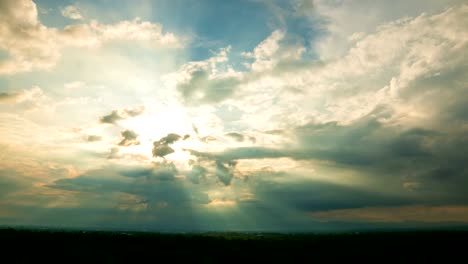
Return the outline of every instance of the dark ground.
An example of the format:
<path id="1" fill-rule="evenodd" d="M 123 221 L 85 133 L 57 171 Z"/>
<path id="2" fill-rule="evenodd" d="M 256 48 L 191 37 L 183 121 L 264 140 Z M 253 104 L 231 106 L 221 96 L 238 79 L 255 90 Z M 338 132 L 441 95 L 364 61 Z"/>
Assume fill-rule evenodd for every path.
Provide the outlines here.
<path id="1" fill-rule="evenodd" d="M 209 233 L 187 234 L 168 234 L 133 232 L 64 231 L 56 230 L 31 230 L 7 228 L 0 229 L 1 251 L 3 259 L 11 257 L 14 263 L 21 261 L 44 261 L 57 260 L 61 262 L 80 261 L 112 261 L 164 263 L 180 260 L 211 262 L 222 262 L 234 260 L 252 261 L 316 263 L 325 260 L 343 260 L 348 261 L 369 260 L 375 263 L 388 262 L 407 262 L 411 260 L 422 262 L 465 263 L 468 251 L 468 231 L 446 231 L 378 232 L 331 234 L 281 234 L 259 233 Z"/>

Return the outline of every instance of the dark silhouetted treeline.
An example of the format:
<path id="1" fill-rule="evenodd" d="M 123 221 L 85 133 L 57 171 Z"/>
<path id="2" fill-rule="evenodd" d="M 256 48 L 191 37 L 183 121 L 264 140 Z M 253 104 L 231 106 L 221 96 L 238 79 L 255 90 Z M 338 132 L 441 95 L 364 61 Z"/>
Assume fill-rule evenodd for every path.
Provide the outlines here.
<path id="1" fill-rule="evenodd" d="M 180 260 L 211 262 L 221 262 L 233 260 L 254 261 L 271 261 L 311 263 L 326 260 L 370 260 L 376 263 L 391 261 L 405 262 L 409 260 L 422 261 L 441 261 L 448 263 L 458 258 L 465 259 L 468 245 L 468 231 L 446 231 L 380 232 L 329 234 L 281 234 L 259 233 L 224 233 L 168 234 L 136 232 L 61 231 L 55 230 L 28 230 L 7 228 L 0 230 L 1 246 L 4 258 L 13 258 L 14 262 L 26 260 L 30 261 L 57 260 L 65 262 L 72 261 L 148 261 L 152 263 L 165 263 Z"/>

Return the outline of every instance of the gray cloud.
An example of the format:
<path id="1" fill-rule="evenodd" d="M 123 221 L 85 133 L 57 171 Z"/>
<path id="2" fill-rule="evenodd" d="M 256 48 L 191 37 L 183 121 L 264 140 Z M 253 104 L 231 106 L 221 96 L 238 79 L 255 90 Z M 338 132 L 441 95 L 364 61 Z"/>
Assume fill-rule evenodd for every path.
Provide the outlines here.
<path id="1" fill-rule="evenodd" d="M 190 104 L 209 103 L 214 103 L 222 101 L 232 95 L 233 95 L 237 87 L 240 83 L 239 79 L 235 77 L 214 78 L 214 79 L 209 78 L 209 72 L 204 69 L 199 69 L 190 73 L 191 77 L 187 82 L 177 84 L 177 89 L 182 96 L 185 102 Z"/>
<path id="2" fill-rule="evenodd" d="M 351 125 L 341 125 L 336 122 L 310 124 L 295 128 L 293 134 L 297 138 L 299 147 L 280 146 L 276 148 L 254 147 L 244 147 L 225 150 L 221 153 L 206 153 L 191 151 L 193 155 L 227 161 L 241 159 L 269 158 L 290 157 L 298 160 L 317 159 L 328 160 L 348 165 L 365 166 L 375 165 L 390 159 L 405 159 L 409 157 L 420 158 L 431 157 L 432 153 L 427 143 L 439 135 L 436 131 L 421 129 L 409 129 L 405 130 L 386 128 L 378 119 L 386 115 L 386 111 L 378 110 L 362 118 Z"/>
<path id="3" fill-rule="evenodd" d="M 89 142 L 93 142 L 100 141 L 102 140 L 102 137 L 100 136 L 94 135 L 90 135 L 87 137 L 87 141 Z"/>
<path id="4" fill-rule="evenodd" d="M 107 158 L 110 159 L 115 159 L 120 157 L 119 152 L 119 148 L 114 147 L 112 148 L 111 148 L 110 152 Z"/>
<path id="5" fill-rule="evenodd" d="M 212 141 L 216 141 L 217 139 L 215 137 L 211 136 L 204 136 L 206 137 L 202 137 L 199 139 L 203 142 L 208 143 Z"/>
<path id="6" fill-rule="evenodd" d="M 117 121 L 133 117 L 140 115 L 144 112 L 144 107 L 138 107 L 136 108 L 130 108 L 118 110 L 113 110 L 110 114 L 102 116 L 100 119 L 101 124 L 102 123 L 115 124 Z"/>
<path id="7" fill-rule="evenodd" d="M 0 169 L 0 198 L 4 199 L 6 197 L 10 194 L 13 193 L 32 187 L 33 184 L 23 175 L 20 173 L 14 170 Z"/>
<path id="8" fill-rule="evenodd" d="M 141 168 L 137 167 L 127 168 L 121 168 L 120 174 L 127 177 L 135 178 L 144 177 L 148 181 L 160 180 L 163 181 L 171 180 L 175 180 L 175 176 L 178 172 L 174 164 L 169 162 L 158 162 L 153 164 L 153 167 L 149 168 Z"/>
<path id="9" fill-rule="evenodd" d="M 195 165 L 191 168 L 193 169 L 187 174 L 187 177 L 191 182 L 195 184 L 199 184 L 201 179 L 205 178 L 207 174 L 208 170 L 203 167 L 199 165 Z"/>
<path id="10" fill-rule="evenodd" d="M 138 136 L 134 131 L 128 130 L 124 130 L 126 131 L 122 131 L 121 134 L 123 138 L 118 144 L 118 145 L 123 146 L 139 145 L 141 143 L 137 140 Z"/>
<path id="11" fill-rule="evenodd" d="M 466 116 L 462 115 L 455 123 L 451 114 L 448 120 L 445 113 L 438 118 L 437 126 L 426 128 L 419 126 L 409 127 L 395 126 L 384 122 L 394 115 L 393 110 L 387 107 L 377 107 L 374 111 L 350 124 L 343 125 L 336 122 L 318 123 L 312 123 L 292 129 L 284 136 L 293 138 L 296 144 L 292 145 L 279 145 L 274 148 L 258 147 L 246 147 L 227 149 L 221 152 L 201 152 L 189 150 L 192 155 L 205 159 L 220 162 L 228 162 L 238 160 L 288 157 L 300 161 L 324 161 L 331 166 L 351 171 L 374 180 L 383 184 L 399 184 L 402 192 L 411 190 L 428 201 L 436 202 L 461 203 L 468 202 L 468 196 L 464 190 L 468 183 L 468 159 L 464 150 L 468 148 L 468 138 L 464 132 L 463 126 L 458 126 Z M 219 177 L 224 182 L 228 184 L 230 177 Z M 218 170 L 224 173 L 223 166 L 218 166 Z M 446 108 L 441 105 L 440 109 Z"/>
<path id="12" fill-rule="evenodd" d="M 197 127 L 193 124 L 192 123 L 192 127 L 193 131 L 197 134 L 195 135 L 199 135 L 199 132 Z"/>
<path id="13" fill-rule="evenodd" d="M 241 134 L 236 132 L 231 132 L 224 135 L 228 137 L 229 137 L 239 142 L 245 141 L 244 140 L 244 135 Z"/>
<path id="14" fill-rule="evenodd" d="M 173 133 L 171 133 L 157 141 L 153 142 L 153 148 L 152 152 L 154 157 L 160 157 L 164 158 L 164 156 L 168 155 L 174 152 L 174 150 L 168 145 L 170 145 L 181 139 L 181 136 Z"/>
<path id="15" fill-rule="evenodd" d="M 158 144 L 163 145 L 167 145 L 172 144 L 181 139 L 181 136 L 173 133 L 171 133 L 166 136 L 162 138 L 158 141 L 157 140 Z"/>
<path id="16" fill-rule="evenodd" d="M 103 123 L 115 124 L 116 121 L 123 119 L 118 113 L 117 110 L 113 110 L 110 114 L 103 116 L 100 118 L 100 122 Z"/>
<path id="17" fill-rule="evenodd" d="M 259 171 L 249 175 L 257 180 L 253 186 L 254 192 L 258 200 L 264 203 L 268 203 L 277 204 L 285 208 L 293 208 L 300 211 L 308 212 L 321 211 L 350 208 L 357 208 L 365 206 L 398 206 L 411 204 L 420 202 L 418 199 L 409 195 L 399 195 L 383 194 L 376 191 L 362 189 L 350 186 L 338 185 L 337 184 L 304 179 L 297 181 L 282 181 L 282 184 L 278 184 L 278 179 L 295 176 L 284 172 Z"/>
<path id="18" fill-rule="evenodd" d="M 85 197 L 91 195 L 99 195 L 106 199 L 113 197 L 117 194 L 122 193 L 133 195 L 140 198 L 131 201 L 131 205 L 136 206 L 142 203 L 146 205 L 145 213 L 159 213 L 162 210 L 169 215 L 168 220 L 172 219 L 175 220 L 185 215 L 184 210 L 191 210 L 191 207 L 197 204 L 205 204 L 211 201 L 206 194 L 197 189 L 188 189 L 183 187 L 184 181 L 175 177 L 178 172 L 174 165 L 169 162 L 154 163 L 151 167 L 145 166 L 108 166 L 102 169 L 95 170 L 91 170 L 75 178 L 63 178 L 55 181 L 46 187 L 56 189 L 74 191 Z M 180 208 L 185 208 L 182 212 Z"/>
<path id="19" fill-rule="evenodd" d="M 286 157 L 292 155 L 289 150 L 283 149 L 274 149 L 262 147 L 242 147 L 240 148 L 226 149 L 225 151 L 216 153 L 205 152 L 201 152 L 194 150 L 186 149 L 193 155 L 202 158 L 217 160 L 219 160 L 223 162 L 227 162 L 232 160 L 249 159 L 274 158 Z"/>
<path id="20" fill-rule="evenodd" d="M 140 115 L 144 112 L 145 108 L 143 107 L 139 107 L 135 108 L 132 108 L 134 109 L 130 108 L 126 109 L 123 110 L 124 114 L 125 115 L 130 117 L 134 117 Z"/>
<path id="21" fill-rule="evenodd" d="M 154 145 L 153 150 L 152 152 L 154 157 L 163 157 L 170 154 L 174 152 L 174 150 L 170 147 L 166 145 Z"/>
<path id="22" fill-rule="evenodd" d="M 219 161 L 216 161 L 216 175 L 221 182 L 225 185 L 230 185 L 231 181 L 234 176 L 234 172 L 233 171 L 236 164 L 237 163 L 232 161 L 225 163 L 223 163 Z"/>

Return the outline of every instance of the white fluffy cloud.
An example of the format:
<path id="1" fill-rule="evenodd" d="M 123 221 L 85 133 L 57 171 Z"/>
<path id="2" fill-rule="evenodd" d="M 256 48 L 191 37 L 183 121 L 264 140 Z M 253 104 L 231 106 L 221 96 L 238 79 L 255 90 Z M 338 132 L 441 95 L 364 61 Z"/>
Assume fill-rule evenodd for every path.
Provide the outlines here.
<path id="1" fill-rule="evenodd" d="M 436 14 L 422 14 L 416 17 L 397 20 L 377 27 L 373 33 L 361 34 L 343 56 L 337 59 L 327 60 L 312 64 L 289 68 L 282 65 L 276 67 L 280 70 L 262 74 L 254 79 L 247 79 L 245 94 L 240 95 L 241 100 L 235 104 L 251 114 L 245 116 L 246 121 L 255 126 L 262 124 L 283 123 L 294 120 L 298 121 L 306 119 L 318 122 L 337 121 L 341 123 L 349 123 L 369 113 L 379 105 L 384 104 L 391 106 L 399 113 L 409 110 L 405 105 L 411 92 L 422 88 L 417 83 L 433 76 L 443 76 L 454 69 L 458 69 L 464 65 L 464 57 L 468 51 L 468 19 L 468 5 L 458 5 Z M 263 50 L 265 43 L 271 42 L 271 36 L 250 53 L 253 58 L 257 50 Z M 282 61 L 275 52 L 271 60 Z M 281 50 L 280 46 L 268 45 L 275 48 L 266 50 Z M 413 103 L 413 113 L 418 105 Z M 424 104 L 429 102 L 418 102 Z M 295 93 L 290 91 L 300 91 Z"/>
<path id="2" fill-rule="evenodd" d="M 428 14 L 440 12 L 440 10 L 466 2 L 463 0 L 419 0 L 407 1 L 403 0 L 387 1 L 383 0 L 367 1 L 339 1 L 317 0 L 297 0 L 297 10 L 299 14 L 311 17 L 316 22 L 317 18 L 322 20 L 326 31 L 326 36 L 320 41 L 316 43 L 317 50 L 322 59 L 338 58 L 344 55 L 353 44 L 353 40 L 357 39 L 361 36 L 373 33 L 378 26 L 392 22 L 402 18 L 410 17 L 414 17 L 424 13 Z"/>
<path id="3" fill-rule="evenodd" d="M 0 45 L 0 49 L 8 53 L 8 58 L 0 62 L 0 75 L 6 75 L 38 69 L 49 70 L 53 68 L 62 55 L 61 50 L 66 47 L 98 47 L 109 41 L 122 40 L 140 41 L 154 48 L 162 47 L 177 48 L 182 46 L 182 40 L 173 34 L 163 32 L 161 24 L 144 21 L 138 19 L 121 21 L 114 24 L 102 24 L 94 20 L 87 24 L 80 24 L 67 26 L 62 30 L 45 26 L 39 21 L 36 4 L 30 0 L 6 0 L 0 4 Z M 76 9 L 67 7 L 63 13 L 71 17 L 78 18 L 79 14 Z"/>
<path id="4" fill-rule="evenodd" d="M 463 59 L 468 51 L 467 22 L 468 12 L 468 5 L 457 5 L 435 14 L 423 14 L 410 18 L 401 19 L 381 25 L 369 33 L 363 33 L 355 37 L 350 47 L 343 56 L 338 59 L 320 61 L 313 63 L 298 63 L 302 56 L 284 56 L 291 50 L 299 51 L 306 49 L 298 44 L 282 43 L 287 33 L 280 30 L 275 31 L 250 52 L 244 52 L 243 56 L 254 60 L 246 72 L 237 72 L 230 69 L 227 50 L 206 61 L 188 63 L 173 77 L 177 76 L 176 84 L 187 83 L 179 90 L 193 108 L 194 96 L 200 92 L 203 100 L 209 94 L 215 94 L 222 99 L 209 101 L 215 109 L 221 103 L 241 110 L 241 116 L 234 124 L 242 128 L 237 131 L 263 131 L 277 129 L 287 129 L 312 122 L 316 123 L 337 122 L 343 125 L 349 125 L 383 105 L 391 109 L 390 116 L 381 121 L 391 125 L 410 127 L 423 126 L 429 122 L 438 123 L 433 109 L 441 109 L 444 102 L 435 99 L 442 95 L 440 88 L 424 87 L 424 81 L 436 77 L 446 86 L 445 95 L 458 93 L 463 82 L 462 78 L 455 81 L 447 77 L 455 69 L 462 69 L 464 64 Z M 227 76 L 239 76 L 232 88 L 222 90 L 228 84 L 219 82 Z M 228 120 L 220 120 L 227 133 L 231 125 Z M 257 145 L 271 141 L 262 142 L 263 135 L 259 135 Z M 178 85 L 174 85 L 172 90 L 177 90 Z M 201 71 L 206 75 L 196 75 Z M 437 107 L 433 107 L 436 101 Z"/>

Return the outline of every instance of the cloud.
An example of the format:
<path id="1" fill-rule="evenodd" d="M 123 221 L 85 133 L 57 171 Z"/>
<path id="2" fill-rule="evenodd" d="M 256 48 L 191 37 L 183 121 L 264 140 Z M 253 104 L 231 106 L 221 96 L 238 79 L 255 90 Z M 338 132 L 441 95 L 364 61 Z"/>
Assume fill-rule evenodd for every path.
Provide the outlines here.
<path id="1" fill-rule="evenodd" d="M 4 93 L 0 93 L 0 102 L 7 103 L 12 102 L 16 102 L 21 96 L 20 94 L 16 93 L 8 93 L 2 92 Z"/>
<path id="2" fill-rule="evenodd" d="M 78 81 L 74 81 L 76 82 L 65 83 L 64 87 L 67 89 L 75 89 L 82 88 L 85 84 L 84 82 Z"/>
<path id="3" fill-rule="evenodd" d="M 360 222 L 373 223 L 377 222 L 382 223 L 434 223 L 468 223 L 468 206 L 427 206 L 413 205 L 411 206 L 389 207 L 371 207 L 335 210 L 316 212 L 309 214 L 313 218 L 321 221 Z"/>
<path id="4" fill-rule="evenodd" d="M 158 221 L 166 222 L 170 226 L 178 225 L 173 221 L 186 220 L 191 216 L 191 209 L 198 204 L 206 204 L 210 202 L 209 196 L 197 189 L 191 189 L 185 188 L 183 180 L 176 178 L 177 170 L 173 164 L 168 162 L 158 162 L 148 166 L 107 166 L 101 169 L 90 170 L 77 177 L 58 179 L 45 187 L 59 190 L 72 191 L 79 197 L 80 205 L 77 209 L 98 208 L 119 208 L 125 210 L 133 208 L 147 215 L 158 215 Z"/>
<path id="5" fill-rule="evenodd" d="M 164 158 L 165 156 L 170 154 L 174 152 L 174 150 L 169 146 L 182 138 L 181 136 L 173 133 L 171 133 L 157 141 L 153 142 L 153 148 L 152 152 L 154 157 L 160 157 Z"/>
<path id="6" fill-rule="evenodd" d="M 280 56 L 276 56 L 280 48 L 279 42 L 285 37 L 285 32 L 280 30 L 275 30 L 264 40 L 256 46 L 253 52 L 246 52 L 242 53 L 243 56 L 249 58 L 253 58 L 254 62 L 250 65 L 248 65 L 251 70 L 256 72 L 260 72 L 272 69 L 277 63 L 276 59 Z"/>
<path id="7" fill-rule="evenodd" d="M 35 86 L 28 90 L 23 90 L 19 92 L 4 92 L 0 93 L 0 103 L 5 103 L 16 104 L 20 103 L 29 102 L 39 101 L 44 98 L 43 92 L 41 88 L 37 86 Z"/>
<path id="8" fill-rule="evenodd" d="M 121 155 L 119 153 L 119 148 L 113 147 L 112 149 L 111 147 L 110 153 L 107 158 L 110 159 L 116 159 L 120 157 Z"/>
<path id="9" fill-rule="evenodd" d="M 202 61 L 193 61 L 182 65 L 178 71 L 167 75 L 163 78 L 177 90 L 183 102 L 190 105 L 210 104 L 220 102 L 228 98 L 235 93 L 242 79 L 242 75 L 228 66 L 226 70 L 220 70 L 221 65 L 225 65 L 228 60 L 228 54 L 232 48 L 229 46 L 219 50 L 214 56 Z"/>
<path id="10" fill-rule="evenodd" d="M 193 183 L 195 184 L 199 184 L 201 179 L 204 179 L 206 176 L 208 171 L 207 170 L 207 169 L 199 165 L 195 165 L 191 168 L 193 169 L 187 174 L 187 178 Z"/>
<path id="11" fill-rule="evenodd" d="M 5 199 L 9 194 L 13 193 L 32 187 L 32 182 L 29 182 L 31 181 L 25 179 L 25 175 L 23 175 L 19 172 L 16 170 L 4 169 L 2 165 L 2 168 L 0 168 L 0 198 Z"/>
<path id="12" fill-rule="evenodd" d="M 207 143 L 218 140 L 214 137 L 212 136 L 206 136 L 199 139 L 202 140 L 200 141 Z"/>
<path id="13" fill-rule="evenodd" d="M 207 169 L 205 168 L 206 166 L 213 167 L 213 171 L 212 175 L 216 176 L 218 180 L 226 186 L 229 186 L 236 173 L 236 169 L 237 161 L 233 160 L 230 160 L 228 155 L 219 154 L 221 155 L 210 153 L 206 153 L 185 149 L 193 155 L 198 158 L 198 163 L 193 164 L 192 171 L 188 173 L 188 177 L 192 182 L 197 183 L 199 182 L 200 178 L 202 178 L 209 174 Z M 205 167 L 201 166 L 200 164 L 206 164 Z"/>
<path id="14" fill-rule="evenodd" d="M 143 21 L 139 19 L 121 21 L 114 24 L 102 24 L 94 20 L 85 24 L 78 24 L 66 26 L 63 30 L 46 26 L 39 21 L 36 4 L 30 0 L 4 0 L 0 6 L 0 33 L 2 37 L 0 41 L 0 49 L 6 51 L 9 55 L 7 59 L 0 61 L 0 75 L 8 75 L 35 70 L 51 70 L 59 60 L 62 54 L 62 50 L 68 47 L 99 47 L 108 42 L 118 40 L 136 41 L 146 43 L 155 48 L 165 47 L 170 48 L 181 48 L 183 40 L 171 33 L 164 33 L 160 24 Z M 74 18 L 80 17 L 73 7 L 66 7 L 66 14 Z"/>
<path id="15" fill-rule="evenodd" d="M 174 153 L 174 150 L 170 147 L 166 145 L 155 145 L 152 151 L 154 157 L 163 157 L 172 153 Z"/>
<path id="16" fill-rule="evenodd" d="M 102 137 L 100 136 L 94 135 L 90 135 L 87 137 L 87 141 L 89 142 L 93 142 L 100 141 L 102 140 Z"/>
<path id="17" fill-rule="evenodd" d="M 180 93 L 185 101 L 189 103 L 208 103 L 219 102 L 226 99 L 234 93 L 237 86 L 240 82 L 238 77 L 232 77 L 228 76 L 224 77 L 210 77 L 210 73 L 206 70 L 202 69 L 198 69 L 191 72 L 188 80 L 177 85 L 177 89 Z"/>
<path id="18" fill-rule="evenodd" d="M 234 176 L 234 168 L 236 164 L 237 163 L 232 161 L 225 163 L 219 161 L 215 161 L 216 167 L 216 175 L 221 182 L 226 186 L 230 185 L 231 181 Z"/>
<path id="19" fill-rule="evenodd" d="M 74 20 L 81 20 L 84 18 L 79 11 L 78 7 L 70 5 L 62 9 L 61 12 L 62 16 Z"/>
<path id="20" fill-rule="evenodd" d="M 229 137 L 239 142 L 245 141 L 244 140 L 244 135 L 241 134 L 236 132 L 231 132 L 224 135 L 228 137 Z"/>
<path id="21" fill-rule="evenodd" d="M 282 208 L 286 208 L 304 213 L 322 212 L 326 211 L 344 209 L 352 209 L 366 207 L 380 207 L 405 206 L 420 202 L 419 197 L 412 196 L 405 193 L 386 193 L 375 190 L 364 189 L 360 187 L 339 183 L 334 183 L 310 179 L 306 177 L 302 177 L 295 172 L 275 171 L 263 169 L 248 174 L 250 178 L 254 179 L 251 187 L 251 191 L 255 196 L 257 203 L 273 204 Z"/>
<path id="22" fill-rule="evenodd" d="M 124 168 L 126 167 L 119 168 L 120 172 L 123 176 L 134 178 L 144 177 L 148 181 L 160 180 L 165 181 L 171 180 L 175 180 L 175 176 L 178 172 L 174 164 L 169 162 L 155 162 L 151 168 L 140 168 L 136 167 Z"/>
<path id="23" fill-rule="evenodd" d="M 100 118 L 100 122 L 103 123 L 115 124 L 116 122 L 117 121 L 123 119 L 119 114 L 117 110 L 113 110 L 110 114 L 103 116 Z"/>
<path id="24" fill-rule="evenodd" d="M 406 1 L 402 0 L 395 1 L 391 4 L 383 0 L 379 0 L 365 3 L 361 2 L 346 1 L 334 2 L 318 0 L 300 0 L 297 10 L 299 14 L 310 18 L 310 20 L 320 23 L 322 32 L 325 28 L 325 33 L 320 40 L 316 42 L 319 55 L 324 59 L 335 59 L 343 56 L 352 44 L 352 36 L 365 35 L 373 31 L 378 27 L 391 21 L 395 21 L 402 18 L 418 16 L 422 13 L 430 14 L 451 6 L 455 6 L 465 2 L 462 0 L 431 0 L 425 1 L 417 0 L 408 5 Z"/>
<path id="25" fill-rule="evenodd" d="M 166 136 L 160 139 L 160 140 L 156 142 L 161 145 L 167 145 L 172 144 L 181 139 L 181 136 L 173 133 L 171 133 Z"/>
<path id="26" fill-rule="evenodd" d="M 144 107 L 139 107 L 137 108 L 129 108 L 117 110 L 113 110 L 110 114 L 102 116 L 100 119 L 101 124 L 102 123 L 115 124 L 117 121 L 133 117 L 140 115 L 144 112 Z"/>
<path id="27" fill-rule="evenodd" d="M 125 146 L 138 145 L 141 143 L 137 140 L 138 136 L 134 131 L 128 130 L 124 130 L 126 131 L 122 131 L 121 134 L 123 138 L 118 144 L 120 146 Z"/>

